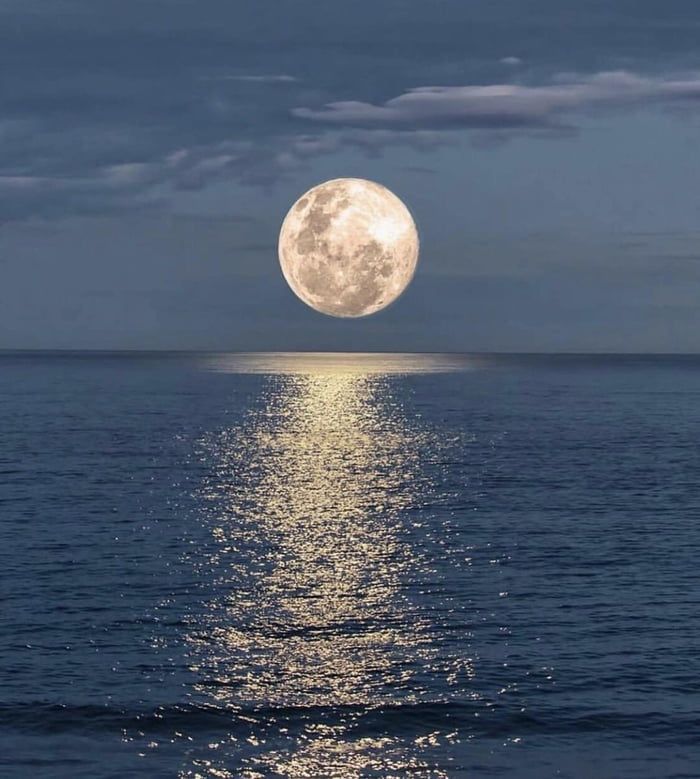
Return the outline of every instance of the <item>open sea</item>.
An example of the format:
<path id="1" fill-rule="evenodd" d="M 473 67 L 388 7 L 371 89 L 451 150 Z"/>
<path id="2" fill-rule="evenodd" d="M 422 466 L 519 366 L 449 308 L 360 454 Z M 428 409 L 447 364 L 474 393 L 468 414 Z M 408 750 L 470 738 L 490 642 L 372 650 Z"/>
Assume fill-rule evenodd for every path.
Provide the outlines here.
<path id="1" fill-rule="evenodd" d="M 0 362 L 0 776 L 15 779 L 133 777 L 484 777 L 617 779 L 700 777 L 700 357 L 342 354 L 2 353 Z"/>

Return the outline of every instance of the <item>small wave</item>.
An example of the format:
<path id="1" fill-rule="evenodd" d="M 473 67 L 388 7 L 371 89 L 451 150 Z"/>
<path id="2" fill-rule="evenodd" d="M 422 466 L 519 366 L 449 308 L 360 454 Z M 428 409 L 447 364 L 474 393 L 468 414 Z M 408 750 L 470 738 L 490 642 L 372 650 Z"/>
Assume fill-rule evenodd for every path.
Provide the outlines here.
<path id="1" fill-rule="evenodd" d="M 669 716 L 658 711 L 629 713 L 611 711 L 585 712 L 578 710 L 552 710 L 536 713 L 519 708 L 496 705 L 486 706 L 483 701 L 453 701 L 371 706 L 366 705 L 228 708 L 197 704 L 160 706 L 150 710 L 109 706 L 32 703 L 0 706 L 0 728 L 55 734 L 73 730 L 102 732 L 136 730 L 151 734 L 179 731 L 190 734 L 223 732 L 243 735 L 251 731 L 260 732 L 270 729 L 303 727 L 321 722 L 329 726 L 352 723 L 356 734 L 395 734 L 408 735 L 431 729 L 449 729 L 471 737 L 499 738 L 514 735 L 558 735 L 592 733 L 604 733 L 607 737 L 635 735 L 648 741 L 680 743 L 694 743 L 700 727 L 700 716 Z"/>

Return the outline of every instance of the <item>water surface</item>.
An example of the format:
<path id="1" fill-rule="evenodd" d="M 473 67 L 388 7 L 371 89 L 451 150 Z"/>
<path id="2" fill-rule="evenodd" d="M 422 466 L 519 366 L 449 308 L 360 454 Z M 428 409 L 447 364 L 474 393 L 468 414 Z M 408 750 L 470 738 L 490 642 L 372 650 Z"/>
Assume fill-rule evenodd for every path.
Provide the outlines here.
<path id="1" fill-rule="evenodd" d="M 687 777 L 698 775 L 700 718 L 698 687 L 698 553 L 700 545 L 700 358 L 446 355 L 364 355 L 7 353 L 0 356 L 0 549 L 2 612 L 0 655 L 0 775 L 12 777 L 183 777 L 352 776 Z"/>

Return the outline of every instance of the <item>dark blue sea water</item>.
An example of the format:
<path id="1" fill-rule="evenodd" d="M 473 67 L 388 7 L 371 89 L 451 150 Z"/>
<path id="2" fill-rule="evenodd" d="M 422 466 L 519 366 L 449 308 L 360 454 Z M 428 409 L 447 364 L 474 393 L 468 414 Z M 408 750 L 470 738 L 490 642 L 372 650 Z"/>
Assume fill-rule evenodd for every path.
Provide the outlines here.
<path id="1" fill-rule="evenodd" d="M 0 759 L 1 777 L 520 777 L 700 777 L 700 358 L 665 357 L 547 357 L 384 355 L 225 355 L 5 354 L 0 357 Z"/>

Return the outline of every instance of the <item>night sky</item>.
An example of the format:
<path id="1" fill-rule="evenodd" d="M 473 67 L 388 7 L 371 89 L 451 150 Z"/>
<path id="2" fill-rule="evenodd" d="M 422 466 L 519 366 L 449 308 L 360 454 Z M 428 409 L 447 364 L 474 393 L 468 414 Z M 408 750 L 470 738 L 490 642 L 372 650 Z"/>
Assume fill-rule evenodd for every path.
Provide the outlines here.
<path id="1" fill-rule="evenodd" d="M 116 349 L 700 352 L 700 3 L 696 0 L 360 0 L 345 3 L 315 0 L 4 0 L 0 5 L 0 348 Z M 422 237 L 421 261 L 411 288 L 391 308 L 363 320 L 336 320 L 311 311 L 295 298 L 281 277 L 275 245 L 285 211 L 302 192 L 320 181 L 345 175 L 373 179 L 391 188 L 411 208 Z"/>

